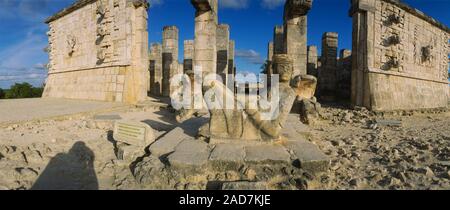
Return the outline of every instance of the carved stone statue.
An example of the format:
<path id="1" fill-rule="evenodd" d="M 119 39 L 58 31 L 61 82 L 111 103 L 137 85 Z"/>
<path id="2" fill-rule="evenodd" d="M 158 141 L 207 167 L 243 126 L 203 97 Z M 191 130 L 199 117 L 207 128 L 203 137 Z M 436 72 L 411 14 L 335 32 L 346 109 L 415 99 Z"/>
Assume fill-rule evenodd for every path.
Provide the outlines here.
<path id="1" fill-rule="evenodd" d="M 300 83 L 292 82 L 293 66 L 292 59 L 287 55 L 281 54 L 279 55 L 274 55 L 273 64 L 274 73 L 279 74 L 279 88 L 274 88 L 270 91 L 276 91 L 279 96 L 271 108 L 263 107 L 260 102 L 255 106 L 251 106 L 249 96 L 245 97 L 240 97 L 236 95 L 222 83 L 215 81 L 203 82 L 203 94 L 206 99 L 205 101 L 210 113 L 210 122 L 199 130 L 199 135 L 213 139 L 228 140 L 260 140 L 267 141 L 281 139 L 281 132 L 295 100 L 297 96 L 296 87 L 290 85 L 299 85 Z M 181 110 L 176 119 L 181 122 L 188 119 L 194 115 L 196 110 Z M 217 104 L 226 104 L 225 101 L 232 101 L 236 103 L 233 107 L 217 106 Z M 211 100 L 207 97 L 215 97 Z M 272 96 L 277 94 L 268 94 Z"/>

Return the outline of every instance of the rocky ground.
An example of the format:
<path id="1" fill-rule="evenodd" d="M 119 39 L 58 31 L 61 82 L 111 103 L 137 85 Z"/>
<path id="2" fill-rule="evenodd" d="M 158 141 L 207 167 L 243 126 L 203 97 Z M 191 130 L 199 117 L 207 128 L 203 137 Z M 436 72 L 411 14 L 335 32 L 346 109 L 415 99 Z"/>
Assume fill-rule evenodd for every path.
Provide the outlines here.
<path id="1" fill-rule="evenodd" d="M 314 180 L 302 188 L 313 189 L 450 189 L 450 113 L 404 113 L 396 115 L 377 115 L 364 109 L 354 110 L 327 107 L 323 109 L 324 120 L 320 120 L 310 127 L 310 132 L 305 133 L 308 139 L 319 146 L 322 151 L 331 158 L 330 172 L 310 177 Z M 53 120 L 37 121 L 9 125 L 0 127 L 0 189 L 41 189 L 50 186 L 55 189 L 140 189 L 145 187 L 137 184 L 130 171 L 129 165 L 116 159 L 111 132 L 112 122 L 107 120 L 99 120 L 94 116 L 80 116 L 57 121 Z M 105 117 L 113 119 L 117 117 L 128 120 L 144 121 L 154 129 L 157 138 L 177 126 L 172 113 L 168 110 L 134 108 L 118 113 L 107 113 Z"/>
<path id="2" fill-rule="evenodd" d="M 424 113 L 392 113 L 384 116 L 375 114 L 363 109 L 353 111 L 340 108 L 323 108 L 327 119 L 319 122 L 313 126 L 310 136 L 310 140 L 317 144 L 331 159 L 331 165 L 329 173 L 321 176 L 321 188 L 328 189 L 450 189 L 450 112 Z"/>

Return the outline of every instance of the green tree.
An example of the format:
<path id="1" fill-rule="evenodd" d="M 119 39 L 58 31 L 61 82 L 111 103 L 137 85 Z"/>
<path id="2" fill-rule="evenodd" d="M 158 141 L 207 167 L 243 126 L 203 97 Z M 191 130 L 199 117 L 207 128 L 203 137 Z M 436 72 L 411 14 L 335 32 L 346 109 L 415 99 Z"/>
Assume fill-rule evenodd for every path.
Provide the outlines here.
<path id="1" fill-rule="evenodd" d="M 6 93 L 6 97 L 4 97 L 9 99 L 22 98 L 29 98 L 33 97 L 33 86 L 30 84 L 25 82 L 23 83 L 15 83 L 15 84 L 11 86 L 10 90 Z"/>
<path id="2" fill-rule="evenodd" d="M 33 87 L 32 92 L 33 97 L 38 97 L 36 98 L 41 97 L 42 97 L 43 89 L 43 87 Z"/>
<path id="3" fill-rule="evenodd" d="M 0 88 L 0 99 L 4 98 L 5 97 L 5 93 L 3 89 Z"/>

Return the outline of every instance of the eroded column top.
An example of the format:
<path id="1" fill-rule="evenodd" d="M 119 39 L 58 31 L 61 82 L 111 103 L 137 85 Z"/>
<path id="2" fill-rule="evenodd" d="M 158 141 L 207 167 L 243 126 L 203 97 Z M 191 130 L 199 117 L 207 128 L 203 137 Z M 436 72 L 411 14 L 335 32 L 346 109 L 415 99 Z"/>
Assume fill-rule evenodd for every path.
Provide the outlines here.
<path id="1" fill-rule="evenodd" d="M 300 16 L 306 15 L 311 8 L 312 8 L 313 0 L 287 0 L 285 4 L 284 13 L 285 13 L 284 16 L 285 19 L 291 19 Z"/>
<path id="2" fill-rule="evenodd" d="M 211 11 L 209 10 L 217 11 L 218 7 L 218 1 L 216 0 L 191 0 L 191 3 L 197 11 Z"/>

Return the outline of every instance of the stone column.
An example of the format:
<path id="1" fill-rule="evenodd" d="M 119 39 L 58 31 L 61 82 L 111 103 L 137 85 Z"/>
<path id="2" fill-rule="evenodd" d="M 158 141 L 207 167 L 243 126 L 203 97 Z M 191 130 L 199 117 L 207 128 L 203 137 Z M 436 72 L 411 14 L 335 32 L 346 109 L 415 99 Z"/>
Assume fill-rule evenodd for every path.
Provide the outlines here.
<path id="1" fill-rule="evenodd" d="M 194 56 L 194 69 L 198 67 L 201 68 L 204 73 L 216 73 L 217 66 L 217 58 L 216 37 L 218 18 L 217 14 L 218 10 L 218 0 L 191 0 L 192 4 L 196 10 L 195 19 L 195 36 L 194 47 L 195 51 Z"/>
<path id="2" fill-rule="evenodd" d="M 184 43 L 184 56 L 183 69 L 183 73 L 186 73 L 186 71 L 190 71 L 193 70 L 193 66 L 194 48 L 194 40 L 185 40 Z"/>
<path id="3" fill-rule="evenodd" d="M 177 26 L 166 26 L 163 30 L 163 47 L 162 45 L 163 50 L 162 59 L 163 69 L 162 92 L 162 96 L 169 97 L 171 92 L 170 87 L 170 80 L 174 75 L 178 73 L 178 36 L 179 32 Z"/>
<path id="4" fill-rule="evenodd" d="M 332 101 L 335 99 L 336 85 L 337 54 L 338 42 L 338 34 L 333 32 L 328 32 L 323 34 L 322 39 L 322 50 L 321 63 L 321 67 L 318 73 L 318 78 L 319 94 L 321 99 L 328 101 Z"/>
<path id="5" fill-rule="evenodd" d="M 351 95 L 351 50 L 345 49 L 341 49 L 340 53 L 336 75 L 337 81 L 337 95 L 341 100 L 345 99 L 346 100 L 350 99 Z"/>
<path id="6" fill-rule="evenodd" d="M 318 51 L 317 46 L 311 45 L 313 46 L 308 46 L 308 53 L 307 70 L 307 74 L 310 75 L 317 77 L 318 65 Z"/>
<path id="7" fill-rule="evenodd" d="M 127 5 L 131 16 L 132 23 L 130 24 L 132 36 L 131 37 L 132 42 L 131 45 L 131 55 L 132 69 L 125 75 L 124 91 L 122 96 L 116 96 L 116 101 L 123 101 L 135 104 L 146 100 L 148 95 L 149 79 L 149 73 L 148 69 L 149 65 L 148 54 L 149 54 L 148 33 L 148 11 L 149 5 L 146 0 L 135 2 L 131 5 Z"/>
<path id="8" fill-rule="evenodd" d="M 160 96 L 161 94 L 161 88 L 163 75 L 162 72 L 162 45 L 159 43 L 154 43 L 151 45 L 149 58 L 150 64 L 149 70 L 150 72 L 150 92 L 151 94 Z"/>
<path id="9" fill-rule="evenodd" d="M 269 42 L 268 45 L 267 57 L 264 72 L 267 76 L 267 85 L 270 90 L 271 87 L 271 81 L 273 72 L 272 63 L 273 65 L 274 49 L 274 44 L 273 42 Z"/>
<path id="10" fill-rule="evenodd" d="M 293 60 L 294 70 L 293 76 L 302 75 L 307 75 L 307 12 L 311 9 L 313 0 L 287 0 L 285 4 L 284 13 L 284 52 L 291 56 Z"/>
<path id="11" fill-rule="evenodd" d="M 217 47 L 217 74 L 221 76 L 223 82 L 226 86 L 227 79 L 228 69 L 228 61 L 230 34 L 230 32 L 229 25 L 225 24 L 219 24 L 217 28 L 217 37 L 216 41 Z"/>
<path id="12" fill-rule="evenodd" d="M 272 61 L 274 53 L 274 44 L 273 42 L 269 42 L 268 45 L 267 60 L 268 61 Z"/>
<path id="13" fill-rule="evenodd" d="M 372 107 L 370 86 L 369 85 L 369 76 L 366 72 L 373 66 L 374 51 L 368 49 L 374 49 L 374 43 L 372 41 L 375 34 L 374 27 L 367 27 L 369 26 L 373 26 L 375 21 L 375 14 L 377 1 L 373 0 L 351 0 L 351 8 L 349 14 L 353 21 L 352 42 L 352 62 L 351 85 L 351 100 L 353 106 L 363 106 L 370 109 Z"/>
<path id="14" fill-rule="evenodd" d="M 274 45 L 274 54 L 285 54 L 284 49 L 284 27 L 282 26 L 275 26 L 274 31 L 274 35 L 273 39 Z"/>
<path id="15" fill-rule="evenodd" d="M 235 42 L 234 40 L 230 40 L 229 44 L 228 59 L 228 74 L 235 76 L 236 74 L 235 69 L 235 65 L 234 61 L 235 57 Z"/>

